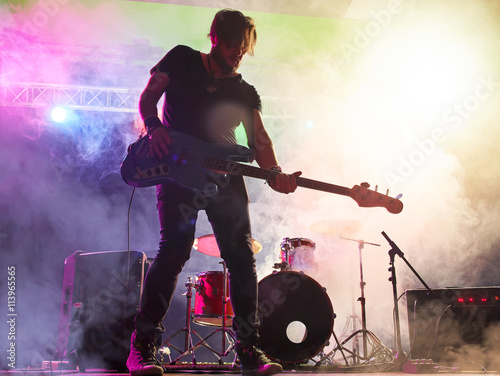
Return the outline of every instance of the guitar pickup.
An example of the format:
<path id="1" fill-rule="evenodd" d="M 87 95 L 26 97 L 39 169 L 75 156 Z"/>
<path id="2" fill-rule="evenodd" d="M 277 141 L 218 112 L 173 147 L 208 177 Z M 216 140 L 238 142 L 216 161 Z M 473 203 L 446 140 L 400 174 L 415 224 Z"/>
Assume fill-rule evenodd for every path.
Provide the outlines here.
<path id="1" fill-rule="evenodd" d="M 137 167 L 138 173 L 134 174 L 134 178 L 139 180 L 140 179 L 147 179 L 164 176 L 168 175 L 170 171 L 170 167 L 166 164 L 164 164 L 157 166 L 148 168 L 143 170 L 141 170 Z"/>

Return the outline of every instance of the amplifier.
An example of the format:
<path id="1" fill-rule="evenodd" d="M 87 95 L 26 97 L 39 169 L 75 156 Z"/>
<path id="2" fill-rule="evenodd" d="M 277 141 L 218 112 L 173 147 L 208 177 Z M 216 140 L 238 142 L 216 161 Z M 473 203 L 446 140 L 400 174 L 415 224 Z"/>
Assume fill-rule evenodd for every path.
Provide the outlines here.
<path id="1" fill-rule="evenodd" d="M 138 312 L 144 277 L 148 264 L 145 253 L 137 251 L 114 251 L 89 253 L 78 251 L 65 260 L 61 306 L 57 339 L 57 354 L 59 359 L 68 360 L 73 366 L 77 366 L 83 371 L 88 368 L 100 368 L 126 371 L 125 363 L 130 346 L 130 338 L 133 328 L 133 318 Z"/>
<path id="2" fill-rule="evenodd" d="M 496 344 L 500 329 L 500 287 L 487 287 L 445 288 L 434 289 L 430 292 L 425 289 L 406 290 L 406 294 L 411 352 L 411 359 L 430 359 L 441 364 L 452 365 L 465 361 L 478 363 L 482 364 L 487 361 L 484 357 L 490 347 Z"/>

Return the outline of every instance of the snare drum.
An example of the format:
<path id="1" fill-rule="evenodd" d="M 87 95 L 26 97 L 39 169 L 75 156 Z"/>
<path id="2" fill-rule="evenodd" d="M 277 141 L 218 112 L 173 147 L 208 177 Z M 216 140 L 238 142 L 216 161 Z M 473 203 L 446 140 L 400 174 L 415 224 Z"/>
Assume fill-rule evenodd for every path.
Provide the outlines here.
<path id="1" fill-rule="evenodd" d="M 286 261 L 286 255 L 288 249 L 288 262 L 290 269 L 300 271 L 306 271 L 317 268 L 317 264 L 314 253 L 315 249 L 315 244 L 312 240 L 305 238 L 284 238 L 284 239 L 280 246 L 281 254 L 281 261 Z"/>
<path id="2" fill-rule="evenodd" d="M 194 315 L 193 322 L 201 325 L 212 326 L 223 326 L 223 300 L 224 292 L 223 285 L 224 273 L 221 271 L 208 271 L 197 274 L 196 278 L 195 289 L 196 289 L 194 309 Z M 232 321 L 234 314 L 229 297 L 229 280 L 227 280 L 225 297 L 226 302 L 226 326 L 231 327 Z"/>

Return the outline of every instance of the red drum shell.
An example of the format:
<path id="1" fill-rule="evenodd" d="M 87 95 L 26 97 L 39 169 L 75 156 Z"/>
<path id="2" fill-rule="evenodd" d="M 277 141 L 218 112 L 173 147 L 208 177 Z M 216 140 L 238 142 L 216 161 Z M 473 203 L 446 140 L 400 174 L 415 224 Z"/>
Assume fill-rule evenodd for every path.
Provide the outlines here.
<path id="1" fill-rule="evenodd" d="M 224 276 L 222 271 L 208 271 L 197 274 L 196 290 L 194 308 L 194 315 L 193 322 L 201 325 L 212 326 L 223 326 L 223 282 Z M 227 300 L 226 309 L 226 326 L 231 328 L 234 314 L 229 295 L 229 280 L 227 280 L 225 296 Z"/>

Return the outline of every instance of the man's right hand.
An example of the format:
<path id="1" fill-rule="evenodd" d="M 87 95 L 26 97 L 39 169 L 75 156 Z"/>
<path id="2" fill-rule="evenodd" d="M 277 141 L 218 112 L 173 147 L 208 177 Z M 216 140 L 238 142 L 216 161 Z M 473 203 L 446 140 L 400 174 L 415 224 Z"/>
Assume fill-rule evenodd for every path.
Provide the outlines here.
<path id="1" fill-rule="evenodd" d="M 168 147 L 172 141 L 166 127 L 160 126 L 151 131 L 149 135 L 150 155 L 152 158 L 156 156 L 160 158 L 164 155 L 168 155 Z"/>

